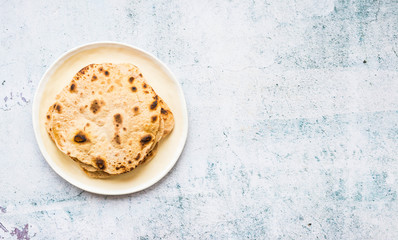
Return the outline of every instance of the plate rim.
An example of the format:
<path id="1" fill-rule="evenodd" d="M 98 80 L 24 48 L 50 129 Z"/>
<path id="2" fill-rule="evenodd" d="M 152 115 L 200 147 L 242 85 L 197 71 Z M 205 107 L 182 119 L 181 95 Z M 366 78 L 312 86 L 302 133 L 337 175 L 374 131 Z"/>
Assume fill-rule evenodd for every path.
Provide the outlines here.
<path id="1" fill-rule="evenodd" d="M 152 186 L 166 176 L 176 164 L 181 155 L 186 143 L 188 132 L 188 126 L 189 122 L 185 97 L 180 83 L 167 65 L 159 59 L 150 53 L 138 47 L 129 44 L 113 41 L 96 41 L 77 46 L 68 50 L 62 54 L 46 69 L 39 82 L 35 91 L 32 107 L 32 123 L 36 141 L 39 147 L 41 153 L 46 161 L 55 172 L 63 179 L 74 186 L 85 191 L 102 195 L 123 195 L 135 193 L 146 189 Z M 95 189 L 91 189 L 85 184 L 79 186 L 79 181 L 76 180 L 67 176 L 57 167 L 55 167 L 55 163 L 51 161 L 51 157 L 46 150 L 39 129 L 39 116 L 40 102 L 42 98 L 43 90 L 44 84 L 44 80 L 66 60 L 74 55 L 78 50 L 89 47 L 94 47 L 97 45 L 110 45 L 126 47 L 141 52 L 149 57 L 153 61 L 160 65 L 170 77 L 170 79 L 176 83 L 180 95 L 179 99 L 182 107 L 183 125 L 181 141 L 178 144 L 176 148 L 176 157 L 161 173 L 153 178 L 149 181 L 136 187 L 117 190 L 110 192 L 101 190 L 97 188 Z"/>

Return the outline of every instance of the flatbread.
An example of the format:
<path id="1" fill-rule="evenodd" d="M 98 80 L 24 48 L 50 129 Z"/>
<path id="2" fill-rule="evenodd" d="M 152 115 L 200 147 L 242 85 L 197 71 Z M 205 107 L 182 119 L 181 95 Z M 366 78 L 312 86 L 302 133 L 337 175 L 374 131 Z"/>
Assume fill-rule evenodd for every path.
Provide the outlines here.
<path id="1" fill-rule="evenodd" d="M 154 147 L 158 139 L 162 116 L 159 97 L 144 79 L 137 67 L 131 64 L 92 64 L 79 71 L 68 86 L 63 89 L 56 99 L 56 103 L 48 110 L 46 128 L 59 149 L 72 158 L 76 159 L 82 163 L 109 174 L 120 174 L 132 170 L 142 162 L 144 158 Z M 163 125 L 166 132 L 166 119 Z"/>

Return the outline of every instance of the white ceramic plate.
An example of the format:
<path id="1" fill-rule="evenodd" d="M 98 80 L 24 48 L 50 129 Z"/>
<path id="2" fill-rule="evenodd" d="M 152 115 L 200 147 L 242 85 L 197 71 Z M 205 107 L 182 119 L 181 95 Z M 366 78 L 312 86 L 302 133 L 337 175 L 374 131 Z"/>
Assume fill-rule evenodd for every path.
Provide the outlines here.
<path id="1" fill-rule="evenodd" d="M 33 126 L 37 141 L 43 156 L 55 172 L 70 183 L 84 190 L 98 194 L 111 195 L 127 194 L 139 191 L 149 187 L 165 176 L 174 166 L 182 151 L 187 137 L 188 123 L 186 104 L 181 87 L 172 73 L 162 62 L 152 55 L 138 48 L 124 44 L 113 42 L 95 42 L 75 48 L 67 52 L 54 62 L 42 77 L 35 95 L 33 106 Z M 159 151 L 153 160 L 128 173 L 108 179 L 93 179 L 88 177 L 73 160 L 61 152 L 51 140 L 45 129 L 45 121 L 47 109 L 55 102 L 55 97 L 71 80 L 80 69 L 92 63 L 106 63 L 104 62 L 121 63 L 132 63 L 139 67 L 146 79 L 156 92 L 168 105 L 174 114 L 175 126 L 171 134 L 159 143 Z"/>

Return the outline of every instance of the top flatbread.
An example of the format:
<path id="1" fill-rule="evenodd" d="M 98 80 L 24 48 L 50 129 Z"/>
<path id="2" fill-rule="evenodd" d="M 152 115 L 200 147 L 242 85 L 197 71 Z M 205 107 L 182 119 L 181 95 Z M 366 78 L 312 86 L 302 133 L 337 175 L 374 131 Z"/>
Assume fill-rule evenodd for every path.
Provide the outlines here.
<path id="1" fill-rule="evenodd" d="M 164 115 L 170 116 L 168 106 L 162 101 L 166 108 L 161 107 L 160 99 L 145 80 L 137 67 L 131 64 L 92 64 L 79 71 L 68 86 L 63 89 L 56 99 L 56 103 L 48 110 L 46 128 L 60 150 L 72 158 L 109 174 L 118 174 L 130 171 L 142 162 L 147 154 L 151 151 L 163 133 L 159 133 Z M 170 131 L 170 120 L 164 120 L 164 132 Z"/>

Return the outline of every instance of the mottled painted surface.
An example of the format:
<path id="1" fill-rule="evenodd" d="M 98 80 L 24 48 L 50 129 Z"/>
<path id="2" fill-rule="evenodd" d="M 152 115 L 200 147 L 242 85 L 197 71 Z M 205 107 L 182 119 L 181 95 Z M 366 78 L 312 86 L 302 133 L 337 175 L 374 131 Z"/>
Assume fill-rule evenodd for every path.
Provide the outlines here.
<path id="1" fill-rule="evenodd" d="M 275 1 L 159 1 L 154 2 L 94 1 L 2 1 L 0 11 L 0 134 L 0 238 L 13 239 L 285 239 L 398 239 L 398 2 L 361 0 Z M 72 47 L 97 40 L 115 40 L 135 45 L 153 53 L 169 65 L 180 81 L 186 97 L 190 119 L 190 132 L 185 149 L 178 163 L 168 176 L 150 189 L 129 196 L 107 197 L 87 193 L 68 184 L 53 172 L 43 158 L 35 142 L 31 120 L 33 94 L 43 73 L 56 58 Z"/>

